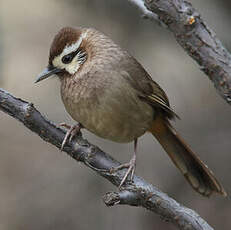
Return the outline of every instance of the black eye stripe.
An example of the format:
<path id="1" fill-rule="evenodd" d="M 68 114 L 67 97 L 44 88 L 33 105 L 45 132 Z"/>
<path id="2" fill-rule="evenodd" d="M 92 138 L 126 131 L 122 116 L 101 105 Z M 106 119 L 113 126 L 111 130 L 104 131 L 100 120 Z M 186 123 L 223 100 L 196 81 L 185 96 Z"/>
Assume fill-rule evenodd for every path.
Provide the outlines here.
<path id="1" fill-rule="evenodd" d="M 67 54 L 69 55 L 66 55 L 62 57 L 62 61 L 64 64 L 68 64 L 69 63 L 73 60 L 73 56 L 71 54 Z"/>
<path id="2" fill-rule="evenodd" d="M 69 64 L 77 54 L 77 53 L 81 52 L 81 49 L 76 49 L 78 50 L 74 51 L 73 52 L 66 55 L 62 57 L 62 62 L 65 64 Z"/>

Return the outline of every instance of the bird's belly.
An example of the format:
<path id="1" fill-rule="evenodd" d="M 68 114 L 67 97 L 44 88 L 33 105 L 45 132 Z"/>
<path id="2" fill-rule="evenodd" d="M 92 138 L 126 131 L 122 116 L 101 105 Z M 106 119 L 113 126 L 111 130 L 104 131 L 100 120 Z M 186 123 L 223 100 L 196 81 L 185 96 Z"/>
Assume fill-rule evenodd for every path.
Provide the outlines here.
<path id="1" fill-rule="evenodd" d="M 89 78 L 89 81 L 86 75 L 84 79 L 85 84 L 81 83 L 81 78 L 77 78 L 78 82 L 74 83 L 70 81 L 63 82 L 61 90 L 62 99 L 66 108 L 67 112 L 71 115 L 73 119 L 80 123 L 88 130 L 100 137 L 117 142 L 130 142 L 144 134 L 151 126 L 154 118 L 154 109 L 150 105 L 143 101 L 138 96 L 138 92 L 130 86 L 128 82 L 121 75 L 116 72 L 109 72 L 108 75 L 102 73 L 101 77 L 105 77 L 99 86 L 96 87 L 97 80 Z M 107 83 L 107 86 L 103 85 Z"/>
<path id="2" fill-rule="evenodd" d="M 75 120 L 79 122 L 88 130 L 98 136 L 113 141 L 123 143 L 130 142 L 144 134 L 150 127 L 153 120 L 154 111 L 151 106 L 141 101 L 119 101 L 110 99 L 107 101 L 102 101 L 98 104 L 92 103 L 82 100 L 77 103 L 73 103 L 73 101 L 70 103 L 64 101 L 65 106 L 68 112 L 72 117 Z"/>
<path id="3" fill-rule="evenodd" d="M 101 111 L 97 111 L 93 117 L 89 118 L 89 122 L 86 125 L 87 129 L 99 136 L 103 138 L 111 140 L 117 142 L 130 142 L 144 134 L 150 126 L 149 127 L 150 122 L 148 122 L 149 119 L 143 117 L 139 115 L 139 116 L 135 115 L 134 110 L 131 114 L 131 109 L 128 113 L 124 111 L 118 110 L 103 111 L 99 110 Z"/>

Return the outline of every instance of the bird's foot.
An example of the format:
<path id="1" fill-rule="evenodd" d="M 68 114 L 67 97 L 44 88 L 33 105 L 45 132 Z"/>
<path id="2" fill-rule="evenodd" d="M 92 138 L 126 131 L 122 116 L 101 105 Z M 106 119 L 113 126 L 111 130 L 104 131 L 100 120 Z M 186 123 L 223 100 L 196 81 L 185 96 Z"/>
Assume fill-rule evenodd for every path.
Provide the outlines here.
<path id="1" fill-rule="evenodd" d="M 64 147 L 67 142 L 71 142 L 74 136 L 76 136 L 76 135 L 81 133 L 81 129 L 84 127 L 79 123 L 78 123 L 72 126 L 70 126 L 65 123 L 60 123 L 59 127 L 60 126 L 63 127 L 69 130 L 67 131 L 61 146 L 60 150 L 62 151 Z"/>
<path id="2" fill-rule="evenodd" d="M 127 168 L 127 170 L 119 186 L 119 190 L 122 187 L 129 175 L 130 175 L 130 180 L 133 181 L 134 174 L 136 165 L 136 154 L 134 154 L 130 161 L 128 163 L 122 164 L 121 165 L 117 167 L 112 169 L 112 171 L 116 172 L 117 171 L 122 169 Z"/>

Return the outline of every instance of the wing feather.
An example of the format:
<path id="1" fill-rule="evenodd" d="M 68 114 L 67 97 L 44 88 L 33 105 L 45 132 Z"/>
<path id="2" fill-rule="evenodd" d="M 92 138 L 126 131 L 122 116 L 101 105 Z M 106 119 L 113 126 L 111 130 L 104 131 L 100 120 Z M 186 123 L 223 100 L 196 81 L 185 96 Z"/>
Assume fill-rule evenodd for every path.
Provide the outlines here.
<path id="1" fill-rule="evenodd" d="M 135 89 L 136 89 L 140 98 L 148 103 L 155 108 L 161 109 L 165 114 L 167 118 L 171 119 L 177 117 L 175 118 L 179 118 L 179 116 L 171 109 L 168 98 L 166 94 L 162 88 L 154 81 L 152 79 L 149 74 L 145 71 L 141 64 L 134 59 L 133 57 L 129 56 L 120 63 L 121 64 L 120 68 L 124 70 L 119 73 L 131 84 L 131 86 Z"/>

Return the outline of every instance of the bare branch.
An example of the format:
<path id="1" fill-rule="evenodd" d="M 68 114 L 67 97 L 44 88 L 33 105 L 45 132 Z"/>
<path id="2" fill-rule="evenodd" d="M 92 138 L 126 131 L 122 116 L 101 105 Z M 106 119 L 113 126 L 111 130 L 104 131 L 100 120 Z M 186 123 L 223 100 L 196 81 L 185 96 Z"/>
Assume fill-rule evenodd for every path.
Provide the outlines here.
<path id="1" fill-rule="evenodd" d="M 150 19 L 157 19 L 167 26 L 169 30 L 173 33 L 177 41 L 188 54 L 199 64 L 202 71 L 206 74 L 213 83 L 219 94 L 225 99 L 227 103 L 231 104 L 231 55 L 224 47 L 221 42 L 216 36 L 216 35 L 207 25 L 196 10 L 192 7 L 191 3 L 184 0 L 128 0 L 133 4 L 138 7 L 145 16 Z"/>
<path id="2" fill-rule="evenodd" d="M 137 6 L 137 7 L 141 12 L 143 16 L 143 17 L 153 20 L 151 19 L 158 20 L 159 20 L 158 15 L 157 15 L 153 12 L 147 9 L 147 7 L 145 5 L 144 1 L 140 0 L 142 1 L 138 0 L 128 0 L 131 2 Z"/>
<path id="3" fill-rule="evenodd" d="M 107 193 L 104 197 L 104 201 L 106 205 L 111 206 L 118 204 L 123 204 L 135 206 L 141 206 L 160 215 L 162 219 L 167 220 L 175 224 L 179 229 L 188 230 L 213 230 L 196 212 L 181 205 L 161 191 L 138 176 L 134 176 L 134 182 L 126 183 L 120 191 L 116 193 L 115 192 Z M 8 114 L 23 123 L 26 127 L 40 136 L 44 140 L 60 148 L 65 135 L 65 131 L 61 129 L 41 115 L 39 111 L 32 104 L 17 98 L 0 88 L 0 110 Z M 113 168 L 121 164 L 112 158 L 109 154 L 105 153 L 96 146 L 91 144 L 80 135 L 72 140 L 71 143 L 65 145 L 64 151 L 75 160 L 83 162 L 88 167 L 94 170 L 101 176 L 105 178 L 118 187 L 126 171 L 125 169 L 117 172 L 111 172 Z"/>

